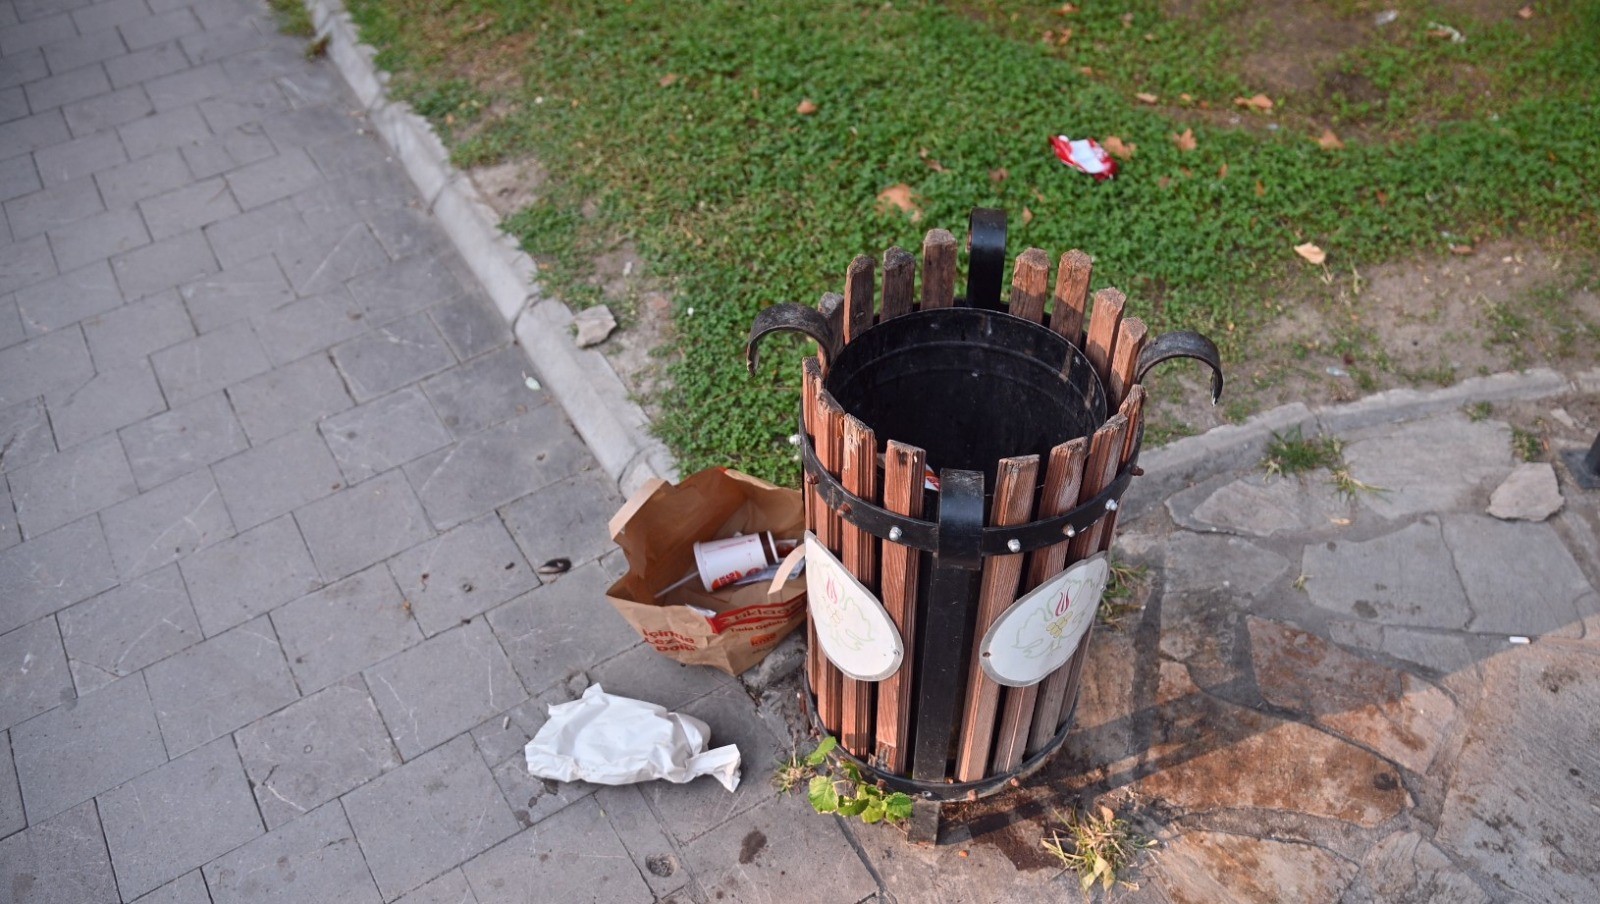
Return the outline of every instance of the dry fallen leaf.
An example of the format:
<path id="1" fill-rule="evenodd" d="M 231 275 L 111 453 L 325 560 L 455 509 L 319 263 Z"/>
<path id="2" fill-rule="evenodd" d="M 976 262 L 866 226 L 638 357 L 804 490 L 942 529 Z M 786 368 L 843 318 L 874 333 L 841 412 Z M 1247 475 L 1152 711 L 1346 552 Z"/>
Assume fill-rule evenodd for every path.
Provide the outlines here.
<path id="1" fill-rule="evenodd" d="M 1266 193 L 1266 188 L 1261 180 L 1257 180 L 1255 184 L 1255 193 L 1257 197 L 1264 197 Z"/>
<path id="2" fill-rule="evenodd" d="M 1320 147 L 1326 150 L 1339 150 L 1344 148 L 1344 144 L 1340 138 L 1330 129 L 1325 129 L 1324 133 L 1316 140 Z"/>
<path id="3" fill-rule="evenodd" d="M 881 212 L 887 213 L 892 207 L 910 215 L 913 222 L 919 221 L 922 215 L 922 210 L 916 202 L 912 189 L 904 183 L 899 183 L 884 190 L 877 196 L 878 208 Z"/>
<path id="4" fill-rule="evenodd" d="M 1120 18 L 1124 28 L 1131 28 L 1133 23 L 1134 15 L 1131 11 L 1123 14 Z"/>
<path id="5" fill-rule="evenodd" d="M 1229 170 L 1228 165 L 1225 163 L 1220 166 L 1217 176 L 1219 180 L 1227 177 Z"/>
<path id="6" fill-rule="evenodd" d="M 1520 19 L 1529 20 L 1534 17 L 1534 11 L 1531 5 L 1520 8 L 1516 14 Z"/>
<path id="7" fill-rule="evenodd" d="M 1025 207 L 1022 212 L 1022 216 L 1023 224 L 1026 225 L 1030 224 L 1034 218 L 1034 216 L 1030 209 Z"/>
<path id="8" fill-rule="evenodd" d="M 1235 105 L 1244 108 L 1252 109 L 1260 111 L 1270 111 L 1274 105 L 1272 100 L 1264 94 L 1258 94 L 1250 98 L 1236 97 L 1234 100 Z"/>
<path id="9" fill-rule="evenodd" d="M 808 98 L 801 100 L 795 111 L 800 115 L 805 116 L 812 115 L 818 111 L 818 105 Z"/>
<path id="10" fill-rule="evenodd" d="M 989 176 L 992 182 L 997 184 L 1006 180 L 1009 176 L 1007 169 L 1003 167 L 990 170 Z"/>
<path id="11" fill-rule="evenodd" d="M 1158 187 L 1164 189 L 1168 188 L 1172 181 L 1170 177 L 1166 176 L 1163 176 L 1158 179 Z"/>
<path id="12" fill-rule="evenodd" d="M 1111 155 L 1119 160 L 1126 161 L 1131 160 L 1137 149 L 1137 144 L 1125 142 L 1115 135 L 1107 135 L 1100 142 L 1101 146 Z"/>
<path id="13" fill-rule="evenodd" d="M 1461 256 L 1470 256 L 1476 254 L 1476 250 L 1472 245 L 1459 244 L 1449 246 L 1449 250 L 1454 254 Z"/>
<path id="14" fill-rule="evenodd" d="M 1136 94 L 1135 96 L 1137 100 L 1143 103 L 1153 105 L 1159 102 L 1159 97 L 1154 94 L 1141 92 Z"/>
<path id="15" fill-rule="evenodd" d="M 936 159 L 931 158 L 929 150 L 925 148 L 921 148 L 918 153 L 921 160 L 931 169 L 936 172 L 944 173 L 949 170 L 945 167 Z"/>
<path id="16" fill-rule="evenodd" d="M 1100 805 L 1098 809 L 1101 817 L 1104 822 L 1108 824 L 1112 823 L 1114 820 L 1114 814 L 1112 810 L 1104 805 Z"/>
<path id="17" fill-rule="evenodd" d="M 1059 15 L 1070 15 L 1078 11 L 1078 7 L 1071 3 L 1066 3 L 1056 10 L 1054 11 Z"/>
<path id="18" fill-rule="evenodd" d="M 663 88 L 669 87 L 677 82 L 680 77 L 674 73 L 668 73 L 660 78 L 658 82 L 659 86 Z"/>
<path id="19" fill-rule="evenodd" d="M 1191 129 L 1187 129 L 1181 134 L 1174 133 L 1169 136 L 1180 152 L 1189 152 L 1196 149 L 1197 143 L 1194 137 Z"/>
<path id="20" fill-rule="evenodd" d="M 1087 77 L 1091 77 L 1094 76 L 1095 72 L 1093 68 L 1088 66 L 1083 66 L 1079 68 L 1081 74 Z"/>
<path id="21" fill-rule="evenodd" d="M 1183 103 L 1187 104 L 1192 103 L 1193 97 L 1188 93 L 1181 93 L 1179 96 L 1179 100 Z"/>
<path id="22" fill-rule="evenodd" d="M 1320 265 L 1326 260 L 1326 255 L 1325 251 L 1316 245 L 1311 243 L 1305 243 L 1300 245 L 1295 246 L 1294 250 L 1297 254 L 1310 263 Z"/>

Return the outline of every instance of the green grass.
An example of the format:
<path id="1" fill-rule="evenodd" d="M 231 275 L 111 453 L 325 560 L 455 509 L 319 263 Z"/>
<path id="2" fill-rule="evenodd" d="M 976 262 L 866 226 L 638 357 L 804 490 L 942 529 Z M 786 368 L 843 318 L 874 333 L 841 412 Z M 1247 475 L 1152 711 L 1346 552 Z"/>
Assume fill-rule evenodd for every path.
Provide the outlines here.
<path id="1" fill-rule="evenodd" d="M 294 37 L 311 38 L 316 34 L 309 11 L 302 0 L 268 0 L 268 4 L 281 33 Z"/>
<path id="2" fill-rule="evenodd" d="M 1315 272 L 1289 250 L 1301 241 L 1320 244 L 1336 272 L 1417 251 L 1443 251 L 1458 236 L 1522 235 L 1591 249 L 1600 243 L 1600 105 L 1600 0 L 1541 10 L 1536 29 L 1511 20 L 1473 27 L 1466 45 L 1430 40 L 1414 16 L 1331 63 L 1356 90 L 1282 95 L 1272 116 L 1245 113 L 1243 127 L 1229 127 L 1233 97 L 1256 92 L 1237 64 L 1241 56 L 1272 41 L 1242 0 L 1202 2 L 1193 18 L 1167 19 L 1158 0 L 1083 1 L 1073 17 L 1053 13 L 1060 4 L 978 2 L 959 9 L 929 2 L 708 2 L 692 7 L 656 0 L 533 3 L 528 0 L 350 0 L 351 10 L 401 91 L 446 131 L 458 164 L 477 165 L 531 153 L 554 175 L 539 202 L 506 225 L 542 263 L 546 285 L 582 304 L 591 253 L 626 238 L 675 291 L 676 357 L 658 428 L 688 470 L 719 463 L 788 482 L 802 345 L 774 340 L 755 379 L 745 375 L 740 351 L 752 316 L 764 306 L 838 290 L 850 258 L 898 244 L 913 250 L 933 225 L 960 231 L 971 205 L 1001 206 L 1012 213 L 1011 250 L 1084 248 L 1096 256 L 1096 283 L 1128 290 L 1131 310 L 1158 328 L 1201 328 L 1236 355 L 1254 329 L 1282 312 L 1273 288 Z M 1046 142 L 1058 132 L 1131 141 L 1138 149 L 1118 180 L 1097 184 L 1057 163 Z M 897 182 L 914 188 L 923 218 L 877 211 L 875 196 Z M 1312 140 L 1328 124 L 1347 137 L 1344 151 L 1325 151 Z M 1193 128 L 1198 148 L 1183 154 L 1167 136 Z M 1066 46 L 1041 41 L 1044 29 L 1074 28 Z M 1507 317 L 1496 333 L 1514 342 L 1516 323 Z M 1160 107 L 1136 102 L 1138 91 L 1162 96 Z M 818 105 L 814 116 L 796 115 L 803 98 Z"/>
<path id="3" fill-rule="evenodd" d="M 1321 469 L 1333 470 L 1342 464 L 1342 444 L 1336 437 L 1329 435 L 1319 435 L 1306 439 L 1297 427 L 1285 434 L 1274 433 L 1268 444 L 1262 467 L 1269 475 L 1290 475 Z"/>
<path id="4" fill-rule="evenodd" d="M 1535 462 L 1543 459 L 1545 450 L 1545 444 L 1539 435 L 1535 432 L 1513 425 L 1512 430 L 1512 444 L 1514 453 L 1521 460 L 1525 462 Z"/>

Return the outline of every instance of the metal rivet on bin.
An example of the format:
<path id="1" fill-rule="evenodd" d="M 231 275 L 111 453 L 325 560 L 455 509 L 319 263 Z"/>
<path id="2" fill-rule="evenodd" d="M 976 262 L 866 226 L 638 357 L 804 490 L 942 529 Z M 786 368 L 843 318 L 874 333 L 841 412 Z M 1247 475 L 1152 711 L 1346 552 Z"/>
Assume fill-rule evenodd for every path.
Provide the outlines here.
<path id="1" fill-rule="evenodd" d="M 1018 553 L 1022 551 L 1022 544 L 1020 540 L 1015 538 L 1008 541 L 1007 546 L 1008 550 L 1012 553 Z"/>
<path id="2" fill-rule="evenodd" d="M 903 535 L 903 532 L 900 527 L 896 526 L 891 528 L 888 534 L 888 539 L 895 542 L 899 541 Z"/>
<path id="3" fill-rule="evenodd" d="M 1077 533 L 1077 529 L 1073 526 L 1069 524 L 1063 530 L 1064 535 L 1069 538 L 1075 537 Z"/>
<path id="4" fill-rule="evenodd" d="M 1119 505 L 1118 501 L 1114 499 L 1106 501 L 1105 508 L 1108 511 L 1115 511 L 1118 509 Z"/>

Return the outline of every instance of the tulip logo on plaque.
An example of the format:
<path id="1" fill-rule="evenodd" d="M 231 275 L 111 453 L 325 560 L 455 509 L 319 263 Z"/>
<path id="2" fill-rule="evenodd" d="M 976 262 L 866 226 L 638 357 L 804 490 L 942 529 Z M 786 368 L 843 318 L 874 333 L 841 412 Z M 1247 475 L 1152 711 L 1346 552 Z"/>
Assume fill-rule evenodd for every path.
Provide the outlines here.
<path id="1" fill-rule="evenodd" d="M 809 613 L 823 652 L 844 674 L 856 680 L 880 681 L 892 675 L 899 667 L 903 658 L 903 647 L 898 630 L 879 600 L 848 571 L 839 560 L 808 531 L 805 535 L 807 592 Z"/>
<path id="2" fill-rule="evenodd" d="M 1109 565 L 1105 554 L 1101 553 L 1079 563 L 1046 582 L 1014 603 L 991 626 L 981 643 L 981 667 L 990 678 L 1003 686 L 1024 687 L 1036 684 L 1066 663 L 1078 647 L 1092 622 L 1109 577 Z"/>

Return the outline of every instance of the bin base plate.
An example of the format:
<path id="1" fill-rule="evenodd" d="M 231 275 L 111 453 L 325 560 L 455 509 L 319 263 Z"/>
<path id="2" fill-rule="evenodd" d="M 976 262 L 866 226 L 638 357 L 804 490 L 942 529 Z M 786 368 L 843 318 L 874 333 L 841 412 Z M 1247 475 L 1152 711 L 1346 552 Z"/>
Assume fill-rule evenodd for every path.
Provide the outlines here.
<path id="1" fill-rule="evenodd" d="M 948 803 L 976 800 L 1015 786 L 1048 763 L 1060 749 L 1073 727 L 1077 699 L 1073 698 L 1058 733 L 1042 749 L 1028 757 L 1017 769 L 967 783 L 918 781 L 907 776 L 886 772 L 846 751 L 842 746 L 836 747 L 833 754 L 856 765 L 870 779 L 881 782 L 891 790 L 907 793 L 917 801 Z M 816 700 L 807 678 L 802 694 L 807 720 L 819 734 L 827 735 L 831 732 L 822 722 L 816 708 Z"/>

